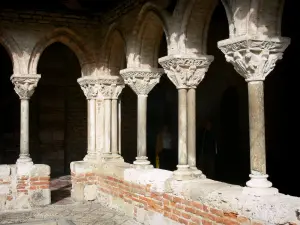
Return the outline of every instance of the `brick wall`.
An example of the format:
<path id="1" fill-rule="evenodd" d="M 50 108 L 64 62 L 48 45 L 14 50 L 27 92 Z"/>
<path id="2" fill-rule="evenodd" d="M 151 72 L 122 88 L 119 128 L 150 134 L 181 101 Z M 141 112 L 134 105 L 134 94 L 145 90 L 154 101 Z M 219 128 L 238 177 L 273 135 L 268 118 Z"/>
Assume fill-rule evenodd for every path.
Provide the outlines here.
<path id="1" fill-rule="evenodd" d="M 51 200 L 50 187 L 50 167 L 46 165 L 25 165 L 21 166 L 11 165 L 0 165 L 0 211 L 5 210 L 18 210 L 29 209 L 36 206 L 40 206 L 50 204 Z"/>
<path id="2" fill-rule="evenodd" d="M 80 168 L 81 173 L 76 173 L 76 165 L 73 166 L 72 179 L 73 191 L 76 186 L 81 185 L 82 192 L 86 187 L 89 191 L 91 186 L 97 187 L 94 199 L 88 200 L 97 200 L 102 204 L 124 212 L 133 217 L 138 221 L 147 224 L 150 222 L 154 224 L 170 224 L 200 225 L 215 225 L 219 224 L 232 225 L 251 225 L 274 224 L 300 224 L 296 217 L 290 218 L 290 211 L 294 208 L 280 208 L 280 215 L 268 216 L 268 213 L 273 214 L 273 212 L 268 212 L 270 204 L 279 204 L 281 196 L 276 197 L 276 201 L 271 203 L 264 202 L 262 209 L 259 202 L 252 208 L 247 204 L 258 197 L 243 196 L 249 200 L 240 203 L 239 207 L 247 209 L 247 214 L 240 213 L 238 209 L 233 205 L 230 207 L 223 207 L 208 203 L 209 196 L 208 192 L 203 198 L 197 200 L 188 193 L 180 194 L 170 190 L 160 190 L 153 179 L 151 183 L 143 184 L 127 180 L 126 176 L 126 172 L 122 173 L 120 169 L 112 169 L 116 167 L 110 165 L 108 170 L 98 168 L 92 173 L 91 167 L 85 166 L 90 171 L 87 173 L 82 172 L 82 164 Z M 223 201 L 229 203 L 230 199 L 220 194 L 220 200 L 214 201 Z M 160 170 L 152 171 L 156 178 L 161 176 Z M 149 171 L 136 172 L 147 178 Z M 262 216 L 258 216 L 255 211 L 256 206 L 260 208 L 259 213 Z M 287 211 L 286 218 L 281 217 L 284 211 Z M 201 184 L 209 185 L 209 180 Z M 88 195 L 81 194 L 83 198 Z M 273 221 L 286 221 L 281 223 Z M 78 189 L 74 196 L 79 193 Z M 180 187 L 183 183 L 178 183 Z M 195 188 L 194 192 L 198 192 Z M 236 198 L 239 198 L 238 193 Z"/>

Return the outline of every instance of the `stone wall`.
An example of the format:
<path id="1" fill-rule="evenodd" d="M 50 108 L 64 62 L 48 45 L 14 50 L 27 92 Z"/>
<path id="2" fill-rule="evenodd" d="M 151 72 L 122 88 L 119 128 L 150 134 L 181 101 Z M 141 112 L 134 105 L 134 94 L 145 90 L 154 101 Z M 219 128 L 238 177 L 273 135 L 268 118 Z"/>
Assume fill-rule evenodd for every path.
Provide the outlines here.
<path id="1" fill-rule="evenodd" d="M 172 180 L 172 172 L 157 169 L 143 170 L 139 170 L 132 168 L 130 164 L 115 164 L 95 165 L 82 162 L 73 162 L 71 167 L 72 171 L 72 197 L 78 201 L 97 201 L 104 205 L 126 213 L 128 215 L 145 224 L 177 224 L 194 225 L 198 224 L 207 225 L 218 224 L 233 225 L 237 225 L 241 224 L 245 225 L 280 224 L 300 224 L 297 214 L 300 203 L 299 199 L 293 197 L 280 194 L 273 196 L 259 197 L 245 194 L 242 187 L 219 182 L 208 179 L 200 180 L 196 179 L 191 181 L 179 182 Z"/>
<path id="2" fill-rule="evenodd" d="M 49 185 L 50 183 L 50 167 L 46 165 L 38 164 L 34 165 L 30 164 L 25 165 L 0 165 L 0 211 L 11 210 L 20 210 L 29 209 L 36 206 L 43 206 L 51 203 L 51 194 Z"/>

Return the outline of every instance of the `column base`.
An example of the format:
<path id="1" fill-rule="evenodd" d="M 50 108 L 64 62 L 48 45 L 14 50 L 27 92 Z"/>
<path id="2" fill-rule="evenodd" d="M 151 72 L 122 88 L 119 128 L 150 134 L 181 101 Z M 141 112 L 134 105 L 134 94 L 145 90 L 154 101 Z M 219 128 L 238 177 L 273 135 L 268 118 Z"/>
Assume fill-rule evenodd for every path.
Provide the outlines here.
<path id="1" fill-rule="evenodd" d="M 92 161 L 96 161 L 96 156 L 97 155 L 88 153 L 84 158 L 83 161 L 90 161 L 88 162 Z"/>
<path id="2" fill-rule="evenodd" d="M 250 174 L 249 176 L 251 179 L 246 183 L 246 187 L 243 188 L 243 194 L 254 195 L 258 196 L 267 195 L 275 195 L 279 193 L 278 189 L 274 188 L 272 188 L 272 184 L 271 182 L 267 180 L 268 176 L 267 174 L 263 175 L 258 175 Z"/>
<path id="3" fill-rule="evenodd" d="M 99 157 L 100 161 L 107 162 L 124 162 L 124 161 L 123 157 L 118 154 L 104 153 L 105 154 L 101 154 Z"/>
<path id="4" fill-rule="evenodd" d="M 148 161 L 148 157 L 144 156 L 139 156 L 141 157 L 136 157 L 136 159 L 133 163 L 135 167 L 135 168 L 140 169 L 150 169 L 154 168 L 152 164 L 151 166 L 149 159 Z"/>
<path id="5" fill-rule="evenodd" d="M 173 178 L 178 181 L 186 180 L 190 180 L 195 178 L 193 174 L 192 170 L 190 170 L 189 165 L 177 165 L 177 169 L 178 168 L 173 174 Z"/>
<path id="6" fill-rule="evenodd" d="M 33 162 L 30 156 L 21 156 L 17 159 L 16 164 L 32 164 L 33 166 Z"/>
<path id="7" fill-rule="evenodd" d="M 189 168 L 191 169 L 189 170 L 191 170 L 194 177 L 197 178 L 201 179 L 205 179 L 206 177 L 201 170 L 200 171 L 197 167 L 193 166 Z"/>

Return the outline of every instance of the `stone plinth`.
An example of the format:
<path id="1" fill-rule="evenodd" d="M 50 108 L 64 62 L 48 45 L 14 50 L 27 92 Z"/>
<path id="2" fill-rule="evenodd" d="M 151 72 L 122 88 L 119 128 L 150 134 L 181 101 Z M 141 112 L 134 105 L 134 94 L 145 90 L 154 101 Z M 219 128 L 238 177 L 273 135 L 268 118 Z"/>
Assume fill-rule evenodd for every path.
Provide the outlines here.
<path id="1" fill-rule="evenodd" d="M 19 210 L 30 209 L 36 207 L 43 206 L 47 205 L 51 203 L 50 180 L 50 168 L 48 165 L 38 164 L 33 164 L 29 163 L 26 165 L 0 165 L 0 211 L 11 210 Z"/>

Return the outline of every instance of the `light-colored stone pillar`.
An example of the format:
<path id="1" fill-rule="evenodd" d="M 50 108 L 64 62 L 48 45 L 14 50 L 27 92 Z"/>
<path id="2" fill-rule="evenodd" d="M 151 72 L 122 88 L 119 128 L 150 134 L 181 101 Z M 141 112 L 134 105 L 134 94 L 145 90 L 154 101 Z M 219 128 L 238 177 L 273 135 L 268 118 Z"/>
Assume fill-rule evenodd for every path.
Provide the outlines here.
<path id="1" fill-rule="evenodd" d="M 119 155 L 121 155 L 121 99 L 119 99 L 118 102 L 118 143 Z"/>
<path id="2" fill-rule="evenodd" d="M 203 178 L 205 177 L 200 170 L 196 169 L 196 141 L 195 137 L 196 133 L 194 123 L 196 123 L 195 119 L 195 90 L 199 83 L 202 81 L 209 66 L 213 60 L 213 56 L 207 56 L 195 57 L 184 55 L 171 55 L 159 59 L 159 62 L 166 72 L 169 78 L 178 89 L 178 97 L 179 115 L 178 122 L 178 159 L 179 163 L 175 172 L 174 170 L 174 178 L 178 180 L 185 180 L 197 177 Z"/>
<path id="3" fill-rule="evenodd" d="M 120 131 L 119 111 L 118 109 L 119 107 L 119 103 L 118 99 L 121 92 L 124 87 L 123 83 L 122 83 L 118 85 L 114 85 L 111 103 L 112 105 L 112 129 L 111 135 L 112 149 L 112 156 L 116 158 L 116 157 L 120 157 L 120 147 L 119 142 L 120 138 L 120 134 L 119 129 Z"/>
<path id="4" fill-rule="evenodd" d="M 96 102 L 96 140 L 96 147 L 97 157 L 99 158 L 101 155 L 103 151 L 104 147 L 104 141 L 102 137 L 103 137 L 104 133 L 104 100 L 102 99 L 97 99 Z"/>
<path id="5" fill-rule="evenodd" d="M 113 158 L 122 158 L 119 154 L 112 155 L 112 147 L 117 146 L 118 134 L 115 127 L 112 127 L 112 122 L 117 125 L 118 112 L 112 111 L 112 99 L 118 99 L 118 97 L 124 87 L 124 82 L 120 76 L 87 76 L 78 79 L 78 83 L 79 83 L 87 98 L 92 100 L 96 99 L 99 101 L 103 101 L 102 110 L 100 106 L 100 112 L 98 112 L 104 116 L 98 115 L 99 124 L 104 127 L 96 127 L 96 115 L 94 112 L 93 114 L 89 113 L 89 118 L 91 122 L 89 128 L 89 140 L 93 140 L 88 142 L 88 149 L 90 149 L 86 157 L 84 157 L 88 160 L 94 160 L 97 158 L 96 147 L 96 135 L 95 131 L 99 129 L 98 133 L 102 134 L 102 143 L 103 147 L 102 152 L 97 156 L 103 160 L 110 160 Z M 92 110 L 96 113 L 96 107 Z M 113 151 L 118 153 L 118 149 Z M 116 137 L 112 137 L 113 134 Z"/>
<path id="6" fill-rule="evenodd" d="M 87 99 L 88 103 L 88 139 L 87 154 L 84 158 L 84 161 L 94 161 L 97 159 L 96 146 L 96 100 L 101 97 L 99 97 L 99 86 L 95 77 L 91 76 L 86 76 L 82 77 L 77 80 Z"/>
<path id="7" fill-rule="evenodd" d="M 145 169 L 153 167 L 148 159 L 147 154 L 147 140 L 146 136 L 147 128 L 147 97 L 149 93 L 157 83 L 159 83 L 160 78 L 164 71 L 161 69 L 153 68 L 149 69 L 139 68 L 126 68 L 128 69 L 121 70 L 120 73 L 123 78 L 125 83 L 129 85 L 138 96 L 138 120 L 137 125 L 138 129 L 137 142 L 137 151 L 138 153 L 136 159 L 134 162 L 137 168 L 141 168 Z"/>
<path id="8" fill-rule="evenodd" d="M 268 176 L 266 172 L 265 134 L 264 113 L 264 86 L 263 82 L 267 76 L 274 68 L 277 61 L 282 58 L 282 55 L 290 42 L 289 38 L 264 38 L 260 39 L 247 36 L 234 39 L 229 39 L 219 42 L 218 46 L 225 55 L 227 61 L 231 63 L 239 74 L 244 77 L 248 85 L 249 116 L 250 150 L 251 172 L 250 177 L 251 179 L 246 183 L 247 187 L 243 189 L 245 194 L 257 194 L 261 195 L 278 193 L 278 189 L 272 188 L 272 183 L 267 180 Z"/>
<path id="9" fill-rule="evenodd" d="M 20 119 L 21 117 L 20 124 L 20 153 L 19 157 L 17 161 L 17 164 L 24 163 L 28 163 L 33 164 L 29 151 L 29 100 L 32 95 L 33 94 L 36 87 L 41 76 L 37 74 L 32 74 L 34 75 L 13 75 L 11 76 L 11 80 L 15 87 L 14 88 L 15 91 L 18 95 L 21 101 L 21 107 L 20 114 L 21 112 Z"/>

